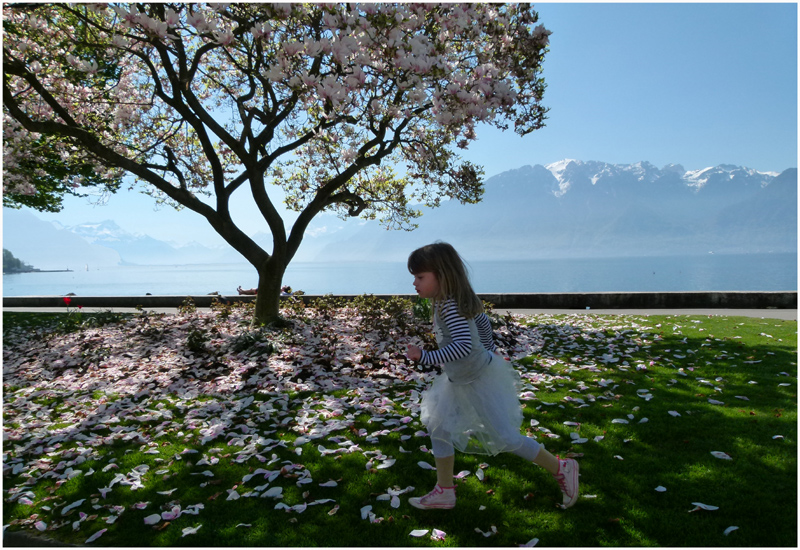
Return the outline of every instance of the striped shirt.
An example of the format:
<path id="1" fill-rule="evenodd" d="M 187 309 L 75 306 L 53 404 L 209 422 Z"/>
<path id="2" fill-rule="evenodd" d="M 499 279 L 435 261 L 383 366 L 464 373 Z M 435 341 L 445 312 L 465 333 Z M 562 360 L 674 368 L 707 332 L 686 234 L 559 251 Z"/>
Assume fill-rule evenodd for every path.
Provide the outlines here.
<path id="1" fill-rule="evenodd" d="M 435 351 L 428 351 L 422 350 L 419 362 L 423 364 L 438 365 L 464 358 L 471 352 L 472 344 L 468 320 L 459 314 L 457 306 L 453 299 L 448 299 L 441 303 L 440 310 L 440 317 L 447 327 L 452 339 L 452 343 Z M 474 318 L 482 346 L 489 351 L 494 351 L 496 347 L 494 343 L 493 332 L 489 319 L 485 313 L 480 313 Z"/>

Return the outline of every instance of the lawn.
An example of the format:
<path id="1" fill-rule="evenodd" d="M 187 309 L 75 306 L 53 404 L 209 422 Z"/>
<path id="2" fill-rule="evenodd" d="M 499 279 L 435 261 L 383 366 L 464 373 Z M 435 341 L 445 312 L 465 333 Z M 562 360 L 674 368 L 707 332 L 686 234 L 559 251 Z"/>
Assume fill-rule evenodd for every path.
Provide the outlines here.
<path id="1" fill-rule="evenodd" d="M 403 357 L 405 342 L 431 344 L 430 323 L 413 315 L 411 304 L 398 299 L 385 304 L 366 296 L 347 306 L 330 299 L 285 311 L 289 326 L 272 330 L 253 328 L 250 308 L 221 306 L 203 313 L 187 305 L 177 315 L 104 313 L 99 315 L 3 313 L 3 521 L 7 531 L 22 531 L 71 543 L 104 546 L 785 546 L 797 547 L 797 322 L 772 319 L 713 316 L 540 315 L 514 318 L 492 315 L 496 337 L 521 374 L 522 428 L 555 454 L 578 457 L 581 467 L 581 497 L 573 509 L 561 510 L 558 486 L 546 472 L 512 455 L 487 456 L 457 455 L 458 505 L 453 511 L 421 511 L 408 505 L 408 497 L 424 495 L 436 482 L 428 439 L 418 419 L 420 395 L 436 372 L 421 371 Z"/>

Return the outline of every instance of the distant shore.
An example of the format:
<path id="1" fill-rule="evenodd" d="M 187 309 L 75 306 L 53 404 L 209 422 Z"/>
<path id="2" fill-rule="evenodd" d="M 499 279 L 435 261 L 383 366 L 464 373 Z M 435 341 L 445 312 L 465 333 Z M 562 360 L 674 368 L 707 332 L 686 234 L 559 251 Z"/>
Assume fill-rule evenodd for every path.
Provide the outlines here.
<path id="1" fill-rule="evenodd" d="M 10 274 L 33 273 L 49 273 L 66 272 L 70 272 L 74 271 L 70 269 L 52 270 L 30 269 L 28 270 L 4 270 L 3 274 Z"/>

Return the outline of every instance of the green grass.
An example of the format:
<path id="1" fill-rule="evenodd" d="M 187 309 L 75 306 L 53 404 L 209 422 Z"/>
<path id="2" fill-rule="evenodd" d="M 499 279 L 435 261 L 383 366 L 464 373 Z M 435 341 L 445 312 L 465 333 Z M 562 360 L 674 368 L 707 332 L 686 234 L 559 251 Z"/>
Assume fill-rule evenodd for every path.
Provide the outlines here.
<path id="1" fill-rule="evenodd" d="M 374 405 L 373 395 L 360 401 L 356 388 L 324 392 L 345 402 L 342 430 L 300 446 L 302 454 L 295 454 L 296 422 L 310 415 L 321 415 L 329 408 L 320 394 L 285 392 L 280 403 L 287 411 L 265 417 L 257 412 L 276 392 L 249 392 L 254 402 L 234 412 L 223 395 L 204 395 L 192 400 L 176 394 L 148 403 L 147 409 L 163 415 L 143 420 L 134 400 L 120 422 L 94 431 L 109 438 L 118 430 L 142 431 L 152 442 L 121 438 L 87 449 L 78 438 L 16 452 L 14 441 L 4 441 L 4 526 L 39 534 L 32 524 L 41 519 L 50 527 L 43 535 L 80 545 L 101 528 L 108 531 L 93 544 L 97 546 L 516 546 L 537 538 L 542 546 L 797 546 L 797 322 L 734 317 L 542 315 L 531 318 L 530 325 L 543 339 L 543 347 L 519 363 L 524 388 L 536 397 L 525 402 L 523 427 L 555 454 L 577 456 L 581 466 L 581 498 L 571 510 L 559 510 L 560 495 L 556 483 L 542 470 L 511 454 L 492 457 L 457 454 L 455 469 L 473 472 L 459 482 L 457 509 L 450 511 L 420 511 L 408 505 L 407 497 L 426 493 L 435 483 L 435 473 L 418 467 L 418 461 L 434 461 L 419 449 L 430 441 L 412 434 L 423 429 L 416 418 L 405 429 L 368 439 L 383 428 L 364 404 Z M 122 399 L 93 387 L 67 394 L 52 386 L 8 386 L 4 375 L 4 429 L 19 425 L 23 401 L 44 426 L 51 422 L 63 429 L 82 420 L 71 413 Z M 208 406 L 207 420 L 225 414 L 281 446 L 258 445 L 258 455 L 236 462 L 245 447 L 222 437 L 202 444 L 197 413 Z M 261 475 L 242 481 L 259 468 L 274 470 L 287 461 L 302 466 L 268 484 L 283 487 L 283 499 L 244 496 L 227 501 L 232 487 L 242 496 L 267 482 Z M 15 463 L 55 465 L 79 456 L 88 458 L 69 467 L 84 472 L 60 484 L 36 471 L 31 479 L 11 472 Z M 363 452 L 321 456 L 317 445 L 335 449 L 334 435 L 397 460 L 390 468 L 367 470 Z M 410 383 L 382 385 L 380 395 L 393 400 L 385 417 L 400 419 L 410 413 L 402 404 L 422 388 Z M 20 327 L 30 334 L 52 323 L 52 316 L 4 313 L 4 343 Z M 204 505 L 198 515 L 182 515 L 160 530 L 144 524 L 144 518 L 172 506 Z M 138 491 L 117 485 L 103 499 L 98 490 L 142 464 L 149 466 Z M 376 498 L 391 488 L 417 488 L 401 497 L 400 508 Z M 336 502 L 313 505 L 300 514 L 274 508 L 280 501 L 289 506 L 330 498 Z M 408 536 L 415 528 L 445 531 L 444 542 Z M 30 506 L 11 499 L 16 490 L 33 491 Z M 360 509 L 369 504 L 381 523 L 362 519 Z M 696 502 L 717 506 L 718 510 L 690 512 Z M 61 509 L 81 498 L 86 502 L 62 516 Z M 105 523 L 116 507 L 125 506 L 115 523 Z M 181 536 L 184 528 L 203 524 L 196 535 Z M 215 465 L 196 465 L 202 457 L 220 459 Z M 715 458 L 711 451 L 727 452 L 731 460 Z M 486 463 L 483 482 L 473 474 Z M 307 471 L 314 482 L 297 485 Z M 488 533 L 494 525 L 497 533 L 485 538 L 476 528 Z M 571 432 L 589 441 L 574 444 Z M 142 511 L 132 507 L 139 502 L 151 503 Z M 76 532 L 71 524 L 87 513 Z M 337 487 L 319 487 L 331 478 Z M 195 474 L 212 470 L 213 478 Z M 274 453 L 279 461 L 267 466 Z M 170 496 L 158 492 L 176 488 Z"/>

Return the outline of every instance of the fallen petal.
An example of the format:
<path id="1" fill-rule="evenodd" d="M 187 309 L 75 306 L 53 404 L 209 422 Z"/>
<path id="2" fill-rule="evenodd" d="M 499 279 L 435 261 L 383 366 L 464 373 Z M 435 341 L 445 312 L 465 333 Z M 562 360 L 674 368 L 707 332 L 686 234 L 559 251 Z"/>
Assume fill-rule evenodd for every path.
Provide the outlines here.
<path id="1" fill-rule="evenodd" d="M 367 518 L 369 514 L 372 509 L 372 505 L 368 505 L 361 508 L 361 515 L 362 519 L 367 519 Z"/>
<path id="2" fill-rule="evenodd" d="M 724 535 L 728 536 L 727 535 L 729 534 L 733 531 L 739 529 L 739 527 L 737 526 L 730 526 L 724 531 Z"/>
<path id="3" fill-rule="evenodd" d="M 668 415 L 669 414 L 674 417 L 678 417 L 682 416 L 676 411 L 668 411 Z"/>
<path id="4" fill-rule="evenodd" d="M 692 512 L 698 510 L 703 510 L 712 511 L 717 510 L 720 508 L 719 507 L 711 505 L 709 505 L 697 502 L 695 502 L 691 503 L 697 507 L 692 510 L 689 511 Z"/>
<path id="5" fill-rule="evenodd" d="M 433 540 L 437 540 L 442 541 L 445 539 L 446 533 L 438 529 L 433 529 L 433 531 L 431 535 L 431 539 Z"/>
<path id="6" fill-rule="evenodd" d="M 520 545 L 520 547 L 534 547 L 538 544 L 539 540 L 538 538 L 534 538 L 532 539 L 523 545 Z"/>
<path id="7" fill-rule="evenodd" d="M 414 530 L 409 533 L 410 536 L 417 537 L 421 537 L 428 533 L 430 531 L 427 529 L 424 530 L 420 529 L 418 530 Z"/>
<path id="8" fill-rule="evenodd" d="M 272 487 L 262 494 L 262 498 L 281 498 L 283 490 L 283 488 L 278 486 L 279 487 Z"/>
<path id="9" fill-rule="evenodd" d="M 436 470 L 436 468 L 427 462 L 421 461 L 417 463 L 421 468 L 429 470 Z"/>
<path id="10" fill-rule="evenodd" d="M 665 492 L 667 490 L 666 488 L 662 486 L 659 486 L 655 488 L 655 491 L 660 492 Z"/>
<path id="11" fill-rule="evenodd" d="M 180 506 L 175 506 L 169 511 L 163 512 L 161 515 L 162 520 L 171 521 L 178 518 L 181 514 L 181 510 Z"/>
<path id="12" fill-rule="evenodd" d="M 184 537 L 191 534 L 196 534 L 198 530 L 202 527 L 202 524 L 195 527 L 187 527 L 182 530 L 182 537 Z"/>
<path id="13" fill-rule="evenodd" d="M 86 544 L 93 542 L 99 538 L 101 536 L 108 530 L 106 529 L 101 529 L 86 540 L 85 543 Z"/>
<path id="14" fill-rule="evenodd" d="M 69 511 L 81 505 L 85 500 L 86 499 L 80 499 L 65 507 L 62 511 L 62 515 L 66 515 Z"/>
<path id="15" fill-rule="evenodd" d="M 728 460 L 732 460 L 732 458 L 727 454 L 723 452 L 717 451 L 712 451 L 711 454 L 717 458 Z"/>

